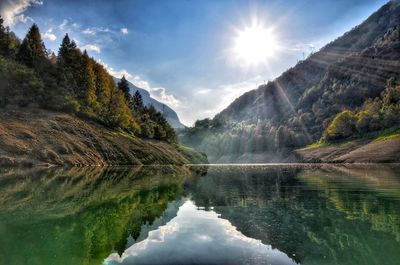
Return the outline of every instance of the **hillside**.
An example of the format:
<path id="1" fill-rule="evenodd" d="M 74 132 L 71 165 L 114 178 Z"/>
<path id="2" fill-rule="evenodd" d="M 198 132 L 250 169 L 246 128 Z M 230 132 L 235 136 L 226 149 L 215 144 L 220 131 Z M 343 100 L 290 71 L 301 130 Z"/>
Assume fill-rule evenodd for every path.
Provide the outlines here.
<path id="1" fill-rule="evenodd" d="M 307 162 L 338 163 L 400 163 L 400 135 L 397 134 L 390 137 L 380 137 L 376 139 L 362 139 L 336 144 L 323 144 L 319 146 L 311 146 L 295 151 L 296 161 Z"/>
<path id="2" fill-rule="evenodd" d="M 245 154 L 251 154 L 255 157 L 264 157 L 262 162 L 283 161 L 292 150 L 303 147 L 320 139 L 336 115 L 344 110 L 358 111 L 366 101 L 377 97 L 385 90 L 390 79 L 393 87 L 400 81 L 400 1 L 391 1 L 382 7 L 361 24 L 288 70 L 274 80 L 242 95 L 211 120 L 198 121 L 195 127 L 187 130 L 180 136 L 181 141 L 207 153 L 212 161 L 236 162 L 238 158 L 248 157 Z M 398 124 L 399 120 L 393 120 L 393 125 Z M 247 162 L 253 162 L 252 157 Z M 272 160 L 270 154 L 274 154 Z"/>
<path id="3" fill-rule="evenodd" d="M 150 93 L 146 90 L 142 88 L 140 88 L 128 81 L 131 95 L 133 95 L 137 90 L 140 93 L 143 99 L 143 103 L 147 106 L 149 107 L 150 105 L 154 106 L 157 111 L 161 112 L 171 126 L 176 129 L 184 128 L 186 126 L 181 123 L 181 122 L 176 112 L 171 108 L 165 104 L 158 101 L 150 96 Z M 121 79 L 114 77 L 114 81 L 117 83 L 121 81 Z"/>
<path id="4" fill-rule="evenodd" d="M 175 131 L 168 122 L 161 112 L 157 111 L 153 105 L 146 106 L 140 93 L 131 96 L 129 84 L 125 78 L 116 83 L 113 78 L 102 65 L 88 55 L 87 50 L 81 51 L 67 33 L 63 39 L 57 55 L 48 51 L 45 46 L 38 26 L 33 23 L 22 42 L 16 35 L 3 25 L 3 20 L 0 16 L 0 165 L 14 166 L 55 165 L 84 166 L 107 165 L 169 164 L 180 165 L 190 163 L 207 163 L 206 157 L 189 148 L 177 144 Z"/>
<path id="5" fill-rule="evenodd" d="M 7 108 L 0 111 L 0 165 L 6 166 L 59 165 L 79 166 L 116 165 L 169 164 L 180 165 L 190 163 L 207 163 L 206 157 L 191 149 L 175 144 L 147 139 L 142 139 L 123 131 L 108 128 L 90 120 L 83 120 L 72 115 L 33 108 Z"/>

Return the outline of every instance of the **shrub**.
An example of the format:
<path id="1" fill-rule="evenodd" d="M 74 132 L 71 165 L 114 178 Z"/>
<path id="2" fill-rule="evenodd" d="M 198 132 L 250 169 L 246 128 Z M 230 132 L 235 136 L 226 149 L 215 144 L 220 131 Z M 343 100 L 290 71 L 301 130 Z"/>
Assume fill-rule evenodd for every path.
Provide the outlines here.
<path id="1" fill-rule="evenodd" d="M 355 125 L 356 119 L 354 116 L 353 112 L 349 111 L 350 110 L 345 110 L 338 114 L 334 119 L 325 132 L 324 136 L 326 140 L 335 140 L 347 138 L 351 136 L 355 131 Z"/>

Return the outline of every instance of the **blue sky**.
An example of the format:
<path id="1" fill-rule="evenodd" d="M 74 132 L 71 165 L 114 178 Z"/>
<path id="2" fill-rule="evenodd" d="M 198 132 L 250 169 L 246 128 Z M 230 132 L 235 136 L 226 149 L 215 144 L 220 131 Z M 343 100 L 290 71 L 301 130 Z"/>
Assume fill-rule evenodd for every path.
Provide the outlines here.
<path id="1" fill-rule="evenodd" d="M 264 82 L 276 77 L 303 57 L 303 53 L 309 54 L 312 49 L 317 50 L 364 20 L 387 1 L 383 0 L 271 0 L 267 1 L 223 0 L 87 0 L 0 0 L 0 13 L 18 36 L 22 38 L 33 21 L 38 24 L 48 48 L 56 52 L 63 36 L 67 32 L 77 42 L 79 47 L 87 49 L 90 55 L 107 66 L 110 72 L 116 76 L 127 75 L 128 79 L 137 85 L 149 90 L 152 96 L 174 108 L 183 122 L 190 126 L 196 119 L 214 116 L 238 96 Z M 245 66 L 235 59 L 232 49 L 239 31 L 250 25 L 255 18 L 263 27 L 272 29 L 279 49 L 265 62 L 257 65 Z"/>

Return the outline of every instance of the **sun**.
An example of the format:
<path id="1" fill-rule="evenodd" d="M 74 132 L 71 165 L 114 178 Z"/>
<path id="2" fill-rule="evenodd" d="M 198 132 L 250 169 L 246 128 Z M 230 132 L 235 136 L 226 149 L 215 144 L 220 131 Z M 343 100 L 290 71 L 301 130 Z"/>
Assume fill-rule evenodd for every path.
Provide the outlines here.
<path id="1" fill-rule="evenodd" d="M 278 47 L 274 33 L 271 28 L 266 28 L 262 25 L 254 21 L 251 26 L 247 27 L 242 30 L 237 30 L 237 35 L 235 39 L 235 43 L 233 51 L 235 54 L 238 60 L 246 65 L 257 65 L 263 63 L 267 63 L 268 59 L 274 56 L 274 55 L 278 49 Z"/>

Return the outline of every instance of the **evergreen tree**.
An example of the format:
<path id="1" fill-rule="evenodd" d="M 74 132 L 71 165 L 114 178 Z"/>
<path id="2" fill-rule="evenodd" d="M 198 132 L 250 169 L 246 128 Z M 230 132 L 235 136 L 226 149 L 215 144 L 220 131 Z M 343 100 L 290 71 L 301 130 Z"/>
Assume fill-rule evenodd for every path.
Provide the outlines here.
<path id="1" fill-rule="evenodd" d="M 40 35 L 39 29 L 36 24 L 33 24 L 20 46 L 16 35 L 3 26 L 3 21 L 0 17 L 0 106 L 10 104 L 24 106 L 34 103 L 42 107 L 62 111 L 85 114 L 113 128 L 120 128 L 128 132 L 149 138 L 153 138 L 172 142 L 176 140 L 175 132 L 162 115 L 152 105 L 148 108 L 144 106 L 142 97 L 139 91 L 136 91 L 133 100 L 129 93 L 129 84 L 124 75 L 117 87 L 112 77 L 103 66 L 90 57 L 86 51 L 81 52 L 67 34 L 63 39 L 58 52 L 58 57 L 53 53 L 48 55 Z M 14 52 L 19 45 L 18 53 Z M 8 48 L 10 52 L 4 53 Z"/>
<path id="2" fill-rule="evenodd" d="M 58 63 L 63 66 L 69 66 L 77 62 L 77 58 L 79 54 L 78 50 L 77 52 L 77 47 L 75 42 L 70 40 L 68 34 L 66 34 L 63 39 L 58 52 Z"/>
<path id="3" fill-rule="evenodd" d="M 144 109 L 144 105 L 142 97 L 138 89 L 134 94 L 133 97 L 133 108 L 138 114 L 142 113 Z"/>
<path id="4" fill-rule="evenodd" d="M 130 92 L 129 84 L 124 75 L 118 83 L 118 85 L 117 83 L 119 89 L 123 92 L 126 100 L 129 104 L 127 105 L 131 105 L 131 96 L 129 90 Z"/>
<path id="5" fill-rule="evenodd" d="M 14 33 L 10 31 L 9 27 L 4 27 L 3 23 L 4 21 L 0 15 L 0 55 L 2 55 L 6 57 L 13 57 L 15 54 L 20 44 L 20 42 L 18 38 Z"/>
<path id="6" fill-rule="evenodd" d="M 38 26 L 35 24 L 33 24 L 24 39 L 18 51 L 17 56 L 17 60 L 23 63 L 29 67 L 37 68 L 43 65 L 47 57 L 47 51 L 43 42 L 41 36 Z"/>
<path id="7" fill-rule="evenodd" d="M 83 74 L 84 62 L 82 54 L 75 44 L 75 42 L 70 40 L 70 39 L 67 33 L 62 41 L 58 52 L 58 56 L 57 60 L 60 72 L 60 77 L 64 80 L 66 85 L 68 86 L 67 90 L 69 91 L 81 100 L 83 98 L 81 86 L 83 85 Z"/>
<path id="8" fill-rule="evenodd" d="M 112 78 L 107 72 L 102 65 L 98 63 L 94 63 L 94 66 L 93 66 L 96 78 L 96 94 L 99 105 L 99 114 L 102 116 L 106 115 L 107 108 L 105 107 L 109 105 L 109 104 L 111 97 L 111 88 L 116 85 L 115 84 Z"/>
<path id="9" fill-rule="evenodd" d="M 86 50 L 85 49 L 83 56 L 82 82 L 81 93 L 83 104 L 83 105 L 87 110 L 91 109 L 92 110 L 96 109 L 97 102 L 96 89 L 96 79 L 95 74 L 93 68 L 93 61 L 88 55 Z"/>

